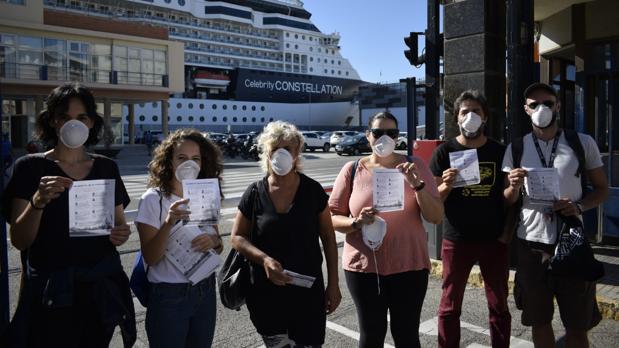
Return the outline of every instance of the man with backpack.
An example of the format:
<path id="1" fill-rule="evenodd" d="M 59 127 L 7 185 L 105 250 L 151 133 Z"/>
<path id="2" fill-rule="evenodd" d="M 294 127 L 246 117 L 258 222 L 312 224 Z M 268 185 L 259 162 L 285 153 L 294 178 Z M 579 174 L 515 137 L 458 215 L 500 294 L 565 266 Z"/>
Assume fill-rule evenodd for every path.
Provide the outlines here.
<path id="1" fill-rule="evenodd" d="M 525 112 L 532 120 L 532 132 L 521 138 L 516 138 L 506 151 L 502 170 L 508 174 L 505 181 L 504 197 L 508 205 L 521 204 L 517 229 L 517 250 L 518 260 L 514 295 L 517 307 L 522 310 L 522 325 L 531 326 L 535 347 L 554 347 L 555 341 L 552 325 L 555 297 L 558 303 L 561 319 L 566 330 L 566 347 L 589 347 L 587 331 L 596 326 L 601 319 L 595 296 L 596 284 L 576 276 L 556 276 L 548 271 L 548 263 L 553 254 L 561 225 L 559 215 L 567 217 L 578 216 L 604 202 L 608 194 L 608 186 L 599 150 L 595 141 L 590 136 L 566 129 L 559 128 L 557 117 L 560 107 L 555 90 L 547 84 L 534 83 L 525 90 Z M 525 179 L 533 168 L 555 168 L 560 196 L 546 204 L 533 200 L 528 194 L 523 194 Z M 594 189 L 589 193 L 583 193 L 585 176 Z"/>
<path id="2" fill-rule="evenodd" d="M 487 137 L 483 131 L 490 115 L 485 98 L 477 91 L 468 91 L 462 93 L 454 102 L 454 116 L 460 129 L 461 134 L 438 147 L 433 154 L 430 165 L 432 171 L 445 207 L 444 233 L 441 254 L 443 262 L 443 291 L 438 312 L 438 347 L 458 347 L 460 342 L 460 317 L 465 289 L 470 272 L 475 263 L 479 263 L 484 282 L 488 304 L 491 341 L 493 347 L 508 347 L 510 342 L 511 318 L 507 304 L 508 288 L 508 248 L 504 233 L 503 173 L 500 166 L 503 158 L 505 146 Z M 462 176 L 467 170 L 474 167 L 479 169 L 477 179 L 462 183 Z M 465 154 L 477 160 L 478 166 L 473 160 L 453 160 L 457 157 L 463 159 Z M 469 161 L 470 166 L 461 164 Z"/>

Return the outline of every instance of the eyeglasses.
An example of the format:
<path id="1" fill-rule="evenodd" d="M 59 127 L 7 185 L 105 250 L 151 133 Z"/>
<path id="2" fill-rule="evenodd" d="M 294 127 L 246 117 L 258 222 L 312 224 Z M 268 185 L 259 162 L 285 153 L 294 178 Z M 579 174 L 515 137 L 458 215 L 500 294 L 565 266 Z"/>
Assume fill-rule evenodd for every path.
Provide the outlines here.
<path id="1" fill-rule="evenodd" d="M 390 129 L 371 128 L 370 132 L 372 133 L 373 137 L 377 139 L 386 134 L 388 136 L 394 139 L 398 137 L 399 133 L 399 129 L 396 128 Z"/>
<path id="2" fill-rule="evenodd" d="M 536 109 L 541 103 L 549 108 L 554 108 L 552 107 L 556 104 L 554 103 L 556 102 L 549 100 L 538 103 L 540 102 L 531 102 L 531 103 L 527 105 L 530 109 Z"/>

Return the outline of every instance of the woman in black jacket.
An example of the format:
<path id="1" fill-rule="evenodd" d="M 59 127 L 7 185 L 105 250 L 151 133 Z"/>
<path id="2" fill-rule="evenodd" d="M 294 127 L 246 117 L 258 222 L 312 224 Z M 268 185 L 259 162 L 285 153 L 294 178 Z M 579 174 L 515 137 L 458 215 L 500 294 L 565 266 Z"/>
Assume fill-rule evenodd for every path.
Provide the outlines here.
<path id="1" fill-rule="evenodd" d="M 115 162 L 105 157 L 87 153 L 85 147 L 96 143 L 103 123 L 101 117 L 97 115 L 94 97 L 86 88 L 76 84 L 65 84 L 54 89 L 48 97 L 45 110 L 37 117 L 37 137 L 51 147 L 51 151 L 23 156 L 16 162 L 14 171 L 3 198 L 5 216 L 10 223 L 11 242 L 22 254 L 24 281 L 17 310 L 11 324 L 9 337 L 11 346 L 28 347 L 108 347 L 116 326 L 120 325 L 125 346 L 131 346 L 136 340 L 135 315 L 127 278 L 123 270 L 116 247 L 127 241 L 131 230 L 125 222 L 124 211 L 129 199 Z M 71 236 L 69 225 L 69 190 L 75 181 L 111 179 L 115 182 L 114 219 L 110 234 L 80 237 Z"/>

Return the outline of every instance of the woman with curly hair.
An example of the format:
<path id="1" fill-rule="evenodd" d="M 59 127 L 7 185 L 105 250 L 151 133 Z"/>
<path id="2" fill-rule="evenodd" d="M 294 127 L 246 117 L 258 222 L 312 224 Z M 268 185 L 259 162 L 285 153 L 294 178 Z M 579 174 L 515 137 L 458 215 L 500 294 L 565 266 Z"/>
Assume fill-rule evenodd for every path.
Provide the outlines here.
<path id="1" fill-rule="evenodd" d="M 117 248 L 128 240 L 130 228 L 125 222 L 124 209 L 130 201 L 115 162 L 108 158 L 87 152 L 85 146 L 96 144 L 104 121 L 97 115 L 95 99 L 89 90 L 77 84 L 65 84 L 54 89 L 47 98 L 45 110 L 37 117 L 36 136 L 50 151 L 23 156 L 17 162 L 11 179 L 4 193 L 3 211 L 11 225 L 11 243 L 22 252 L 23 282 L 18 307 L 12 322 L 8 347 L 108 347 L 116 326 L 120 325 L 125 345 L 130 347 L 136 339 L 134 310 L 127 277 L 123 270 Z M 115 222 L 111 234 L 85 237 L 71 236 L 69 231 L 69 190 L 75 181 L 109 179 L 115 180 L 114 212 Z"/>
<path id="2" fill-rule="evenodd" d="M 219 178 L 223 170 L 222 156 L 219 148 L 197 130 L 191 129 L 180 129 L 171 134 L 155 149 L 152 161 L 149 164 L 149 189 L 142 195 L 135 221 L 139 232 L 141 247 L 144 259 L 149 266 L 147 276 L 151 286 L 145 324 L 150 347 L 210 347 L 213 339 L 216 319 L 216 303 L 215 274 L 194 284 L 168 260 L 165 254 L 170 231 L 177 222 L 188 219 L 190 213 L 186 207 L 189 200 L 183 198 L 182 179 L 181 171 L 188 170 L 194 172 L 193 178 Z M 212 249 L 221 254 L 223 247 L 217 225 L 206 225 L 200 227 L 204 233 L 194 239 L 191 244 L 194 249 L 205 253 Z"/>

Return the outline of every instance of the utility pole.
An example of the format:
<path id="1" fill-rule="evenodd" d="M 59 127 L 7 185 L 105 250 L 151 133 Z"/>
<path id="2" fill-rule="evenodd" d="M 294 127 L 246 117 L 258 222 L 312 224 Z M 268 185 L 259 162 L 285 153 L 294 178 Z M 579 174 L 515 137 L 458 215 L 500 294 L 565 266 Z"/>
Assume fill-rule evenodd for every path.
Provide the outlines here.
<path id="1" fill-rule="evenodd" d="M 416 81 L 416 77 L 400 79 L 400 83 L 406 83 L 407 101 L 407 154 L 412 157 L 413 153 L 413 146 L 415 141 L 417 137 L 416 133 L 417 119 L 418 119 L 417 114 L 416 89 L 417 88 Z"/>
<path id="2" fill-rule="evenodd" d="M 443 45 L 439 38 L 439 0 L 427 0 L 427 29 L 425 33 L 425 62 L 426 66 L 425 73 L 425 129 L 426 139 L 438 139 L 439 135 L 439 121 L 438 112 L 439 108 L 440 84 L 440 52 L 439 45 Z"/>

